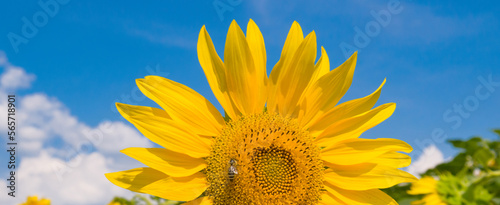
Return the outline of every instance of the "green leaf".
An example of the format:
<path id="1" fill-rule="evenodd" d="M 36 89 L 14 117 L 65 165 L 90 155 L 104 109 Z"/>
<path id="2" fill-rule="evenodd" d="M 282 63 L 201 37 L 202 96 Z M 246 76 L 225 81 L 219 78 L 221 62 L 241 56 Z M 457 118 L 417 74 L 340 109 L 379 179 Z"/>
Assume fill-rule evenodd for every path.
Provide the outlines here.
<path id="1" fill-rule="evenodd" d="M 461 148 L 465 148 L 466 146 L 466 142 L 462 140 L 448 140 L 448 142 L 450 142 L 454 147 Z"/>
<path id="2" fill-rule="evenodd" d="M 472 155 L 474 161 L 475 161 L 484 167 L 487 167 L 489 161 L 494 159 L 495 155 L 491 150 L 485 147 L 483 147 L 479 149 Z"/>
<path id="3" fill-rule="evenodd" d="M 407 183 L 408 184 L 403 184 L 394 186 L 389 188 L 383 189 L 381 189 L 381 190 L 389 195 L 398 202 L 406 198 L 415 198 L 415 196 L 407 194 L 407 192 L 410 188 L 411 184 Z"/>
<path id="4" fill-rule="evenodd" d="M 467 155 L 464 153 L 459 153 L 454 159 L 449 162 L 438 165 L 433 169 L 429 169 L 424 175 L 435 175 L 446 172 L 449 172 L 454 175 L 458 174 L 461 170 L 465 168 L 467 160 Z"/>
<path id="5" fill-rule="evenodd" d="M 493 132 L 495 132 L 500 138 L 500 129 L 497 129 L 493 130 Z"/>

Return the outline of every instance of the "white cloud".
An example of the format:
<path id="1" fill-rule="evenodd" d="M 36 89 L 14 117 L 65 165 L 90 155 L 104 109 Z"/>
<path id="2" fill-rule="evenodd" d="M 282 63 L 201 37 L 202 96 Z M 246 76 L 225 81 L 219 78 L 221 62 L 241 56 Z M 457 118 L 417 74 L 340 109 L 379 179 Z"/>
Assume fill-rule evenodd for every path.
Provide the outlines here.
<path id="1" fill-rule="evenodd" d="M 14 66 L 7 66 L 5 70 L 6 70 L 0 77 L 0 86 L 4 89 L 8 89 L 10 90 L 22 88 L 29 88 L 31 85 L 32 81 L 36 80 L 33 74 L 29 74 L 25 72 L 22 68 Z M 0 61 L 2 60 L 1 58 Z"/>
<path id="2" fill-rule="evenodd" d="M 153 145 L 135 129 L 121 122 L 114 122 L 106 121 L 102 122 L 96 127 L 91 127 L 79 121 L 76 117 L 72 116 L 69 110 L 60 102 L 56 98 L 51 98 L 42 93 L 36 93 L 25 96 L 21 99 L 18 117 L 20 122 L 24 126 L 20 128 L 21 140 L 24 142 L 41 141 L 40 142 L 46 141 L 50 138 L 59 137 L 65 142 L 74 147 L 78 148 L 85 144 L 91 143 L 94 146 L 101 152 L 106 153 L 117 153 L 122 149 L 132 146 L 147 147 Z M 28 148 L 24 150 L 33 151 Z"/>
<path id="3" fill-rule="evenodd" d="M 407 171 L 417 177 L 429 169 L 433 168 L 439 164 L 440 164 L 444 162 L 444 158 L 442 152 L 433 144 L 424 149 L 422 154 L 418 157 L 418 159 L 411 164 L 407 169 Z"/>
<path id="4" fill-rule="evenodd" d="M 39 155 L 34 157 L 27 157 L 22 160 L 19 167 L 18 178 L 18 188 L 17 199 L 14 203 L 22 202 L 27 196 L 35 194 L 51 199 L 52 204 L 71 204 L 76 205 L 105 204 L 111 200 L 114 196 L 132 196 L 131 192 L 113 185 L 105 178 L 104 173 L 113 171 L 107 161 L 106 157 L 99 153 L 83 154 L 68 162 L 66 162 L 58 158 L 52 157 L 47 151 L 41 151 Z"/>
<path id="5" fill-rule="evenodd" d="M 27 88 L 31 87 L 31 83 L 35 80 L 36 76 L 32 74 L 27 73 L 23 68 L 10 64 L 6 55 L 5 56 L 5 52 L 0 50 L 0 67 L 2 67 L 3 71 L 0 76 L 0 92 L 12 91 L 20 89 Z"/>
<path id="6" fill-rule="evenodd" d="M 47 133 L 42 130 L 38 127 L 32 126 L 22 126 L 24 127 L 20 127 L 19 133 L 23 133 L 21 134 L 27 139 L 34 139 L 36 140 L 43 139 L 47 138 Z"/>
<path id="7" fill-rule="evenodd" d="M 151 142 L 146 138 L 141 135 L 136 129 L 131 127 L 127 125 L 122 122 L 113 122 L 105 121 L 95 128 L 88 132 L 93 134 L 95 140 L 95 136 L 100 132 L 103 132 L 102 142 L 95 143 L 95 145 L 99 151 L 110 154 L 117 153 L 121 150 L 128 147 L 152 147 Z"/>
<path id="8" fill-rule="evenodd" d="M 138 167 L 140 163 L 120 153 L 119 150 L 129 147 L 153 147 L 154 145 L 134 128 L 122 122 L 104 121 L 94 127 L 78 120 L 63 103 L 54 97 L 50 97 L 43 93 L 33 93 L 22 96 L 16 96 L 18 133 L 17 140 L 20 144 L 17 148 L 18 166 L 16 170 L 17 184 L 16 198 L 12 198 L 3 193 L 0 197 L 0 204 L 18 204 L 25 200 L 28 195 L 36 195 L 51 199 L 52 204 L 68 204 L 81 205 L 106 204 L 115 196 L 131 197 L 132 192 L 118 187 L 109 182 L 104 176 L 105 173 Z M 23 68 L 12 66 L 8 61 L 3 64 L 8 66 L 1 75 L 2 90 L 0 88 L 0 116 L 6 116 L 6 91 L 3 86 L 4 81 L 9 83 L 12 90 L 30 87 L 35 75 L 26 73 Z M 0 180 L 0 186 L 6 187 L 6 180 Z M 6 119 L 0 117 L 0 123 L 6 124 Z M 1 152 L 2 159 L 6 159 L 6 152 Z M 3 54 L 0 50 L 0 66 Z M 0 131 L 4 131 L 5 126 L 0 126 Z M 54 140 L 58 141 L 59 146 L 54 144 Z M 2 170 L 2 174 L 7 174 L 6 170 Z"/>

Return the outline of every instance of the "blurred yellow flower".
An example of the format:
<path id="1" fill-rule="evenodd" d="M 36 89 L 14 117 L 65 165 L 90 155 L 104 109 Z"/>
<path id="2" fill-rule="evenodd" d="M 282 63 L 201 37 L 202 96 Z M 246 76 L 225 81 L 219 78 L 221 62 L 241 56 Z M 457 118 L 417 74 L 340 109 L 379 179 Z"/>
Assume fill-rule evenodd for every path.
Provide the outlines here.
<path id="1" fill-rule="evenodd" d="M 121 205 L 121 203 L 113 201 L 111 201 L 111 202 L 106 205 Z"/>
<path id="2" fill-rule="evenodd" d="M 447 204 L 443 201 L 442 201 L 438 193 L 437 189 L 437 185 L 438 181 L 432 177 L 428 176 L 422 177 L 419 181 L 413 182 L 411 188 L 407 193 L 413 195 L 418 195 L 425 194 L 425 195 L 422 200 L 415 201 L 410 204 L 415 205 L 445 205 Z"/>
<path id="3" fill-rule="evenodd" d="M 336 69 L 330 71 L 330 63 L 325 49 L 321 48 L 321 58 L 315 63 L 317 53 L 316 36 L 314 31 L 304 38 L 301 28 L 297 22 L 293 23 L 279 59 L 268 78 L 266 68 L 267 59 L 263 36 L 255 23 L 250 19 L 245 35 L 236 22 L 232 21 L 227 35 L 223 62 L 218 55 L 204 25 L 200 32 L 198 42 L 198 57 L 212 91 L 226 112 L 226 117 L 222 117 L 216 108 L 205 98 L 185 85 L 157 76 L 149 76 L 136 81 L 140 90 L 164 109 L 117 103 L 118 111 L 147 137 L 165 148 L 130 148 L 122 150 L 123 153 L 144 163 L 147 167 L 105 174 L 107 178 L 116 185 L 134 191 L 153 195 L 172 200 L 187 201 L 192 204 L 397 204 L 391 197 L 379 190 L 399 183 L 416 181 L 415 177 L 397 168 L 410 165 L 410 157 L 398 151 L 409 152 L 413 149 L 405 142 L 394 139 L 365 139 L 357 138 L 364 132 L 390 117 L 395 109 L 395 103 L 384 104 L 372 109 L 378 99 L 385 80 L 376 91 L 365 97 L 337 104 L 351 85 L 357 57 L 357 52 Z"/>
<path id="4" fill-rule="evenodd" d="M 51 203 L 49 199 L 41 198 L 43 199 L 38 200 L 38 196 L 28 196 L 27 199 L 27 201 L 21 204 L 18 205 L 50 205 Z"/>

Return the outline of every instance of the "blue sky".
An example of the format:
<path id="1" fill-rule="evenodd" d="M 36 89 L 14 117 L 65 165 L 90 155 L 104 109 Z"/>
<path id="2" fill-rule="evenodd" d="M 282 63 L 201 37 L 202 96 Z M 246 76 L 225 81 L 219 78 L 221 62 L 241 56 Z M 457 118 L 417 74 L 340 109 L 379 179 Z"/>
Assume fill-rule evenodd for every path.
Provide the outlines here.
<path id="1" fill-rule="evenodd" d="M 457 152 L 447 144 L 432 138 L 432 133 L 441 130 L 450 138 L 467 138 L 477 134 L 492 139 L 491 129 L 500 128 L 500 61 L 498 57 L 500 53 L 500 4 L 495 1 L 480 4 L 463 1 L 319 1 L 311 2 L 223 0 L 205 1 L 150 1 L 140 4 L 134 1 L 119 2 L 83 1 L 70 0 L 57 3 L 58 10 L 48 15 L 36 1 L 18 1 L 0 6 L 0 49 L 10 65 L 20 67 L 35 78 L 28 83 L 29 88 L 10 91 L 25 99 L 38 95 L 46 101 L 53 104 L 77 122 L 90 128 L 97 128 L 104 122 L 122 122 L 125 127 L 130 125 L 119 116 L 113 102 L 157 106 L 139 93 L 134 80 L 152 74 L 160 75 L 187 85 L 206 97 L 220 108 L 210 89 L 197 59 L 196 46 L 198 33 L 205 24 L 221 57 L 229 23 L 235 19 L 243 29 L 251 17 L 256 22 L 264 36 L 268 58 L 268 72 L 277 62 L 288 31 L 293 21 L 299 22 L 305 33 L 316 31 L 319 46 L 324 46 L 329 55 L 333 69 L 346 59 L 341 46 L 349 45 L 360 52 L 352 86 L 343 101 L 364 96 L 376 89 L 383 79 L 388 78 L 378 103 L 397 102 L 397 109 L 393 116 L 383 123 L 361 136 L 369 138 L 385 137 L 403 139 L 415 148 L 414 160 L 418 158 L 425 147 L 435 143 L 446 159 Z M 50 150 L 48 158 L 58 159 L 57 151 L 71 144 L 71 138 L 55 132 L 41 142 L 41 150 Z M 33 17 L 38 17 L 37 31 L 31 36 L 23 35 L 24 18 L 33 23 Z M 18 45 L 12 44 L 13 34 L 26 39 Z M 377 16 L 383 12 L 391 17 L 380 23 Z M 36 159 L 37 154 L 21 154 Z M 45 12 L 47 19 L 43 21 L 40 12 Z M 457 106 L 462 106 L 462 114 L 455 110 Z M 489 88 L 484 81 L 494 81 Z M 6 73 L 8 69 L 4 64 L 2 72 Z M 362 43 L 359 35 L 366 35 Z"/>

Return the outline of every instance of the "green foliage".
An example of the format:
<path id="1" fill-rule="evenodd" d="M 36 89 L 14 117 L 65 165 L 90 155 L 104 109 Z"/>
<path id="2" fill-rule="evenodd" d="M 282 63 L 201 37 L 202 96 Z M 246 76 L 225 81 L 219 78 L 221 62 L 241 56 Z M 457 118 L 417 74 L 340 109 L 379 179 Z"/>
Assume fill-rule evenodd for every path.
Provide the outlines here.
<path id="1" fill-rule="evenodd" d="M 397 201 L 401 205 L 410 205 L 410 202 L 420 199 L 416 196 L 408 195 L 407 192 L 410 188 L 411 184 L 407 183 L 405 183 L 403 184 L 398 185 L 385 189 L 381 190 L 385 192 L 388 194 Z"/>
<path id="2" fill-rule="evenodd" d="M 436 187 L 437 191 L 441 197 L 442 200 L 447 202 L 449 204 L 464 204 L 465 201 L 463 196 L 465 191 L 470 183 L 468 179 L 467 178 L 457 177 L 448 173 L 443 174 L 439 175 L 439 180 Z"/>
<path id="3" fill-rule="evenodd" d="M 436 188 L 437 192 L 443 201 L 448 204 L 483 205 L 500 204 L 500 140 L 491 141 L 478 137 L 473 137 L 467 140 L 448 140 L 452 145 L 462 151 L 450 161 L 439 165 L 432 169 L 427 170 L 422 176 L 431 176 L 439 178 Z M 410 199 L 420 199 L 424 196 L 411 196 L 406 193 L 410 186 L 411 185 L 397 186 L 383 190 L 397 200 L 401 204 L 407 204 Z M 500 130 L 493 131 L 500 136 Z"/>
<path id="4" fill-rule="evenodd" d="M 120 204 L 121 205 L 136 205 L 134 204 L 130 201 L 122 197 L 114 197 L 112 201 L 110 202 L 116 202 Z"/>

